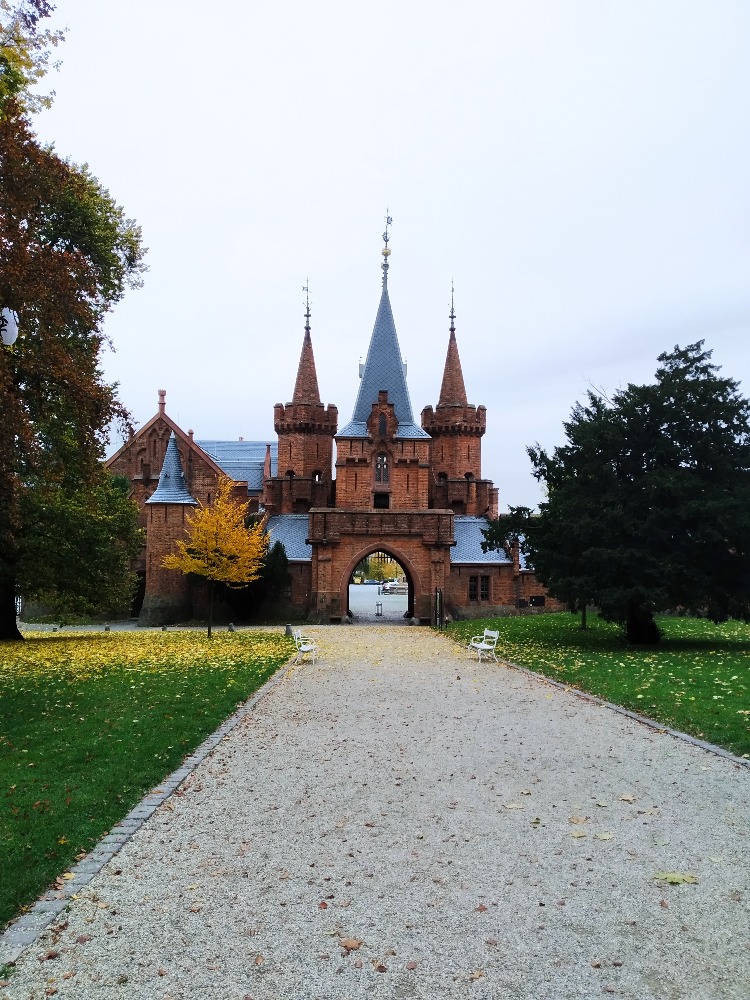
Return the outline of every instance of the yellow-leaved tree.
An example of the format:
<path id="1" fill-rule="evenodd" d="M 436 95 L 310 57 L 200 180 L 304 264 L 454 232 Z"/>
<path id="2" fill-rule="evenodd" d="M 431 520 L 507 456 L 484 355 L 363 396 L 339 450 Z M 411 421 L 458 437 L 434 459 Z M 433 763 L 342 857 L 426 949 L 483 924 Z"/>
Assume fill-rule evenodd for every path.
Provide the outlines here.
<path id="1" fill-rule="evenodd" d="M 239 503 L 232 498 L 233 484 L 227 477 L 219 479 L 215 500 L 207 505 L 200 505 L 188 518 L 187 538 L 177 542 L 177 552 L 167 555 L 162 562 L 165 568 L 197 575 L 207 580 L 209 589 L 209 611 L 208 638 L 212 635 L 214 583 L 220 582 L 232 587 L 241 587 L 259 578 L 266 554 L 268 539 L 262 521 L 248 528 L 246 522 L 248 516 L 249 502 Z"/>

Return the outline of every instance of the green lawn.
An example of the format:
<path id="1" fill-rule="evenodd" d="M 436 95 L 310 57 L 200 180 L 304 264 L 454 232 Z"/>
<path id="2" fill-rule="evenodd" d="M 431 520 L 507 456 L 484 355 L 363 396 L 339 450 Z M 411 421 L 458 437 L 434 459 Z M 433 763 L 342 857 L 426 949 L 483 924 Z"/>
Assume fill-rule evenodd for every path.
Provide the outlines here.
<path id="1" fill-rule="evenodd" d="M 149 791 L 285 662 L 293 650 L 292 641 L 279 633 L 241 632 L 216 634 L 210 642 L 203 633 L 93 633 L 74 635 L 32 634 L 25 643 L 0 643 L 0 927 L 25 905 L 34 901 L 51 881 L 86 852 Z"/>
<path id="2" fill-rule="evenodd" d="M 658 647 L 638 648 L 627 645 L 618 627 L 589 614 L 589 629 L 581 631 L 579 617 L 562 612 L 455 623 L 447 628 L 451 636 L 462 642 L 487 627 L 499 630 L 498 656 L 637 712 L 659 722 L 722 747 L 739 756 L 750 757 L 750 625 L 733 621 L 719 625 L 701 619 L 662 617 L 657 618 L 664 637 Z"/>

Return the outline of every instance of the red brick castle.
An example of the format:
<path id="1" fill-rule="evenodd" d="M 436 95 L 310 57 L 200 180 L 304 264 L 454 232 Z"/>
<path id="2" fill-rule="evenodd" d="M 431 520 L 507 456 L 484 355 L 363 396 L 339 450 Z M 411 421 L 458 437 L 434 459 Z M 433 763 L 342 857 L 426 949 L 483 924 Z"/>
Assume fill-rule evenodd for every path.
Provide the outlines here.
<path id="1" fill-rule="evenodd" d="M 481 473 L 481 440 L 486 430 L 486 408 L 468 403 L 455 332 L 455 314 L 452 308 L 446 361 L 437 405 L 423 408 L 420 426 L 415 422 L 388 292 L 389 247 L 386 230 L 381 297 L 351 420 L 339 431 L 337 407 L 321 403 L 307 308 L 302 349 L 291 402 L 274 406 L 275 442 L 195 440 L 192 429 L 186 433 L 166 415 L 165 392 L 160 389 L 158 413 L 106 463 L 112 472 L 127 476 L 141 510 L 147 541 L 138 569 L 142 589 L 141 624 L 169 624 L 193 617 L 193 596 L 187 577 L 161 567 L 163 557 L 185 533 L 186 515 L 197 503 L 210 503 L 222 472 L 234 482 L 238 499 L 250 499 L 255 510 L 265 511 L 271 544 L 281 540 L 290 563 L 292 606 L 313 620 L 340 622 L 348 613 L 348 590 L 355 567 L 372 552 L 383 551 L 399 563 L 408 584 L 408 616 L 425 624 L 434 620 L 436 591 L 442 592 L 445 609 L 454 613 L 476 614 L 543 601 L 543 591 L 513 553 L 482 552 L 482 528 L 497 515 L 498 491 Z"/>

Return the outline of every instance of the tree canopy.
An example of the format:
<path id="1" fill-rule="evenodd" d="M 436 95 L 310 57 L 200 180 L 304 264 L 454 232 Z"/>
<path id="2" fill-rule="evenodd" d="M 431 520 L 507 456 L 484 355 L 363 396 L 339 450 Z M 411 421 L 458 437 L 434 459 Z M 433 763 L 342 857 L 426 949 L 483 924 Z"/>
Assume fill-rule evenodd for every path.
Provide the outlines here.
<path id="1" fill-rule="evenodd" d="M 208 635 L 211 637 L 214 583 L 222 583 L 230 587 L 241 587 L 252 582 L 260 577 L 268 544 L 268 538 L 262 520 L 248 528 L 246 523 L 249 517 L 249 502 L 239 503 L 233 496 L 233 481 L 221 476 L 213 501 L 188 515 L 187 539 L 177 541 L 177 552 L 167 555 L 162 562 L 165 568 L 199 576 L 209 582 L 209 616 Z"/>
<path id="2" fill-rule="evenodd" d="M 35 562 L 24 558 L 25 549 L 38 550 L 40 539 L 35 534 L 46 519 L 30 517 L 34 499 L 42 496 L 60 512 L 87 490 L 102 499 L 100 462 L 111 423 L 128 424 L 128 415 L 101 372 L 101 354 L 106 342 L 102 320 L 128 287 L 139 286 L 144 269 L 140 228 L 123 211 L 85 166 L 79 167 L 38 143 L 28 117 L 28 88 L 35 78 L 31 70 L 14 78 L 13 59 L 24 61 L 24 44 L 39 44 L 38 55 L 47 44 L 37 22 L 52 9 L 44 0 L 24 0 L 12 6 L 0 0 L 2 39 L 0 46 L 0 309 L 9 308 L 18 315 L 20 336 L 13 346 L 0 349 L 0 639 L 20 638 L 15 622 L 15 597 L 19 589 L 33 586 L 23 569 Z M 85 570 L 91 553 L 70 546 L 70 566 Z M 83 577 L 69 572 L 70 582 Z M 58 585 L 50 577 L 48 590 Z"/>
<path id="3" fill-rule="evenodd" d="M 576 610 L 593 603 L 604 618 L 623 623 L 632 642 L 658 641 L 653 612 L 672 610 L 705 615 L 717 621 L 750 617 L 750 403 L 740 394 L 738 383 L 720 375 L 702 341 L 660 355 L 654 384 L 628 386 L 608 399 L 589 391 L 586 404 L 577 404 L 564 428 L 568 443 L 549 453 L 537 445 L 527 449 L 537 478 L 548 490 L 537 517 L 522 508 L 493 523 L 487 535 L 487 547 L 503 547 L 515 532 L 538 577 L 552 595 Z"/>

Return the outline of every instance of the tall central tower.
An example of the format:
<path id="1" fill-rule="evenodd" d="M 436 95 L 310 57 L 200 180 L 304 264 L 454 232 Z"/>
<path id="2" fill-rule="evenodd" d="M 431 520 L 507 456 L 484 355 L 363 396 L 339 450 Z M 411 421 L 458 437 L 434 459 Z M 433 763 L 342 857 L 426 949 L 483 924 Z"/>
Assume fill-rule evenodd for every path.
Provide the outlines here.
<path id="1" fill-rule="evenodd" d="M 388 292 L 389 248 L 388 220 L 384 234 L 382 292 L 366 360 L 360 374 L 361 379 L 352 419 L 336 436 L 336 506 L 350 509 L 390 509 L 413 510 L 427 508 L 429 492 L 429 435 L 414 422 L 405 369 L 401 354 Z"/>

